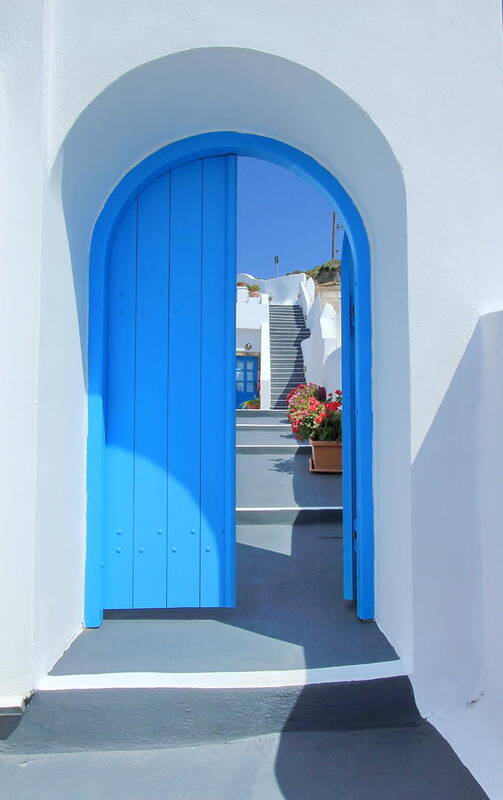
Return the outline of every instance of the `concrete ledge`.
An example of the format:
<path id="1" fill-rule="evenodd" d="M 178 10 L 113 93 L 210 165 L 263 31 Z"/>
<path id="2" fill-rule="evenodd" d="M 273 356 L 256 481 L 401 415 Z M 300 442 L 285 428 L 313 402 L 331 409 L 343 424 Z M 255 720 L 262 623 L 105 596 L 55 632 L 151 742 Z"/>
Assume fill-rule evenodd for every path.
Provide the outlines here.
<path id="1" fill-rule="evenodd" d="M 414 699 L 410 682 L 406 676 L 377 680 L 313 685 L 309 686 L 254 689 L 128 689 L 118 690 L 39 692 L 35 695 L 21 723 L 0 746 L 2 752 L 26 753 L 155 748 L 222 741 L 282 731 L 340 731 L 415 726 L 421 721 Z"/>
<path id="2" fill-rule="evenodd" d="M 309 685 L 353 682 L 405 676 L 408 672 L 400 658 L 388 661 L 318 668 L 275 670 L 254 670 L 234 672 L 204 672 L 200 673 L 180 672 L 135 672 L 72 674 L 50 674 L 41 679 L 37 687 L 39 691 L 92 690 L 111 689 L 187 689 L 251 689 L 301 687 Z"/>
<path id="3" fill-rule="evenodd" d="M 7 740 L 17 727 L 19 724 L 23 716 L 25 705 L 24 703 L 14 706 L 8 706 L 0 707 L 0 741 Z"/>

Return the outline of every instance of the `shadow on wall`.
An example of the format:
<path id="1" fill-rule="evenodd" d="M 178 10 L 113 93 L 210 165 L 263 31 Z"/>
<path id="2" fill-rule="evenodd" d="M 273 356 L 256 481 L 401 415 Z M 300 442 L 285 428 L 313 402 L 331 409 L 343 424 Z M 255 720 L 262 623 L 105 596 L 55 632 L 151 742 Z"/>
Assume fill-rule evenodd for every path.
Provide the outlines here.
<path id="1" fill-rule="evenodd" d="M 468 714 L 484 713 L 484 703 L 500 703 L 503 650 L 498 633 L 502 594 L 501 590 L 502 512 L 500 483 L 502 418 L 501 409 L 503 346 L 503 311 L 480 319 L 413 464 L 413 518 L 417 527 L 413 532 L 415 665 L 413 679 L 416 698 L 423 715 L 450 706 L 463 709 Z M 333 797 L 338 786 L 351 785 L 355 797 L 389 798 L 391 792 L 390 775 L 395 775 L 402 794 L 410 783 L 414 795 L 427 775 L 424 793 L 431 797 L 463 797 L 469 800 L 487 797 L 436 730 L 423 721 L 408 743 L 406 731 L 379 731 L 370 739 L 367 733 L 353 733 L 349 744 L 340 733 L 319 734 L 312 741 L 288 735 L 309 699 L 309 690 L 303 690 L 284 727 L 276 759 L 276 775 L 285 799 L 300 800 L 308 796 Z M 483 694 L 489 686 L 493 691 L 487 699 Z M 400 764 L 408 766 L 399 778 Z M 410 746 L 410 760 L 403 754 Z M 502 722 L 499 708 L 495 718 Z M 425 757 L 424 767 L 416 771 Z"/>
<path id="2" fill-rule="evenodd" d="M 481 651 L 481 600 L 482 570 L 481 551 L 482 487 L 480 483 L 480 441 L 485 428 L 491 423 L 482 414 L 482 389 L 484 381 L 484 355 L 479 321 L 475 329 L 439 408 L 412 465 L 412 496 L 414 587 L 414 618 L 416 689 L 423 707 L 437 709 L 450 703 L 469 702 L 480 691 Z M 446 673 L 453 676 L 446 694 L 445 680 L 438 678 Z"/>

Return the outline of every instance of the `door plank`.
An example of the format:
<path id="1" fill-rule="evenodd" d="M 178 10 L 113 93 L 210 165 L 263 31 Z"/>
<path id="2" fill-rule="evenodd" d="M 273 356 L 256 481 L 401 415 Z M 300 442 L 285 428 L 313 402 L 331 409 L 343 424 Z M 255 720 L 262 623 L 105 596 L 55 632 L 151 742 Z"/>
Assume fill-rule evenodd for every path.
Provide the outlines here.
<path id="1" fill-rule="evenodd" d="M 169 303 L 168 442 L 168 547 L 167 570 L 167 606 L 172 607 L 198 607 L 200 602 L 200 518 L 201 346 L 201 211 L 202 161 L 198 160 L 172 170 L 171 181 L 170 298 Z"/>
<path id="2" fill-rule="evenodd" d="M 105 462 L 106 468 L 105 505 L 105 583 L 104 608 L 132 608 L 133 514 L 134 460 L 134 393 L 135 345 L 136 279 L 137 201 L 133 200 L 119 224 L 111 250 L 108 295 L 108 331 Z"/>
<path id="3" fill-rule="evenodd" d="M 135 431 L 134 530 L 133 588 L 133 604 L 135 608 L 157 608 L 166 606 L 167 578 L 166 572 L 167 474 L 167 419 L 168 331 L 169 233 L 169 205 L 170 177 L 169 173 L 152 182 L 138 197 L 137 297 L 136 322 Z"/>
<path id="4" fill-rule="evenodd" d="M 234 592 L 226 593 L 229 575 L 234 569 L 234 553 L 228 542 L 229 538 L 234 542 L 234 514 L 229 514 L 229 504 L 233 512 L 234 502 L 234 459 L 229 457 L 229 453 L 234 454 L 234 374 L 229 365 L 229 352 L 233 356 L 235 349 L 235 304 L 234 299 L 235 261 L 228 249 L 228 238 L 232 233 L 228 226 L 235 226 L 235 214 L 228 220 L 229 206 L 226 199 L 236 191 L 229 182 L 229 172 L 235 176 L 235 156 L 207 158 L 203 162 L 202 293 L 201 388 L 201 607 L 234 605 Z M 222 313 L 230 304 L 233 314 Z"/>

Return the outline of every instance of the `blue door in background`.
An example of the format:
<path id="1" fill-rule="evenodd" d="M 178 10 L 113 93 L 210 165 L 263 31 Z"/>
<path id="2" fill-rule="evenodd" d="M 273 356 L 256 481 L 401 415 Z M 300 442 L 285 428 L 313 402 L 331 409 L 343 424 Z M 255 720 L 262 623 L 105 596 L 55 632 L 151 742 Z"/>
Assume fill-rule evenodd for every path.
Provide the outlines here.
<path id="1" fill-rule="evenodd" d="M 236 407 L 240 408 L 245 401 L 250 400 L 258 396 L 259 392 L 258 383 L 258 356 L 252 355 L 238 355 L 236 358 Z"/>
<path id="2" fill-rule="evenodd" d="M 235 222 L 236 156 L 219 156 L 188 162 L 158 177 L 133 198 L 119 222 L 111 247 L 108 266 L 105 410 L 104 607 L 108 609 L 233 606 L 235 602 L 234 446 L 235 264 Z"/>

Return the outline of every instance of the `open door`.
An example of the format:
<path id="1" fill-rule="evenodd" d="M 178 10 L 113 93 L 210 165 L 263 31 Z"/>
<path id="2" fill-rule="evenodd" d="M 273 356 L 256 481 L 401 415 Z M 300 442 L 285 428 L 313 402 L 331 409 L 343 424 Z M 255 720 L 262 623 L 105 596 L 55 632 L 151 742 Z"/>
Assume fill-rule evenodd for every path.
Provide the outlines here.
<path id="1" fill-rule="evenodd" d="M 371 348 L 370 329 L 370 288 L 367 280 L 358 283 L 352 249 L 348 238 L 345 234 L 342 250 L 341 299 L 342 315 L 342 379 L 343 403 L 343 598 L 355 602 L 357 614 L 363 620 L 373 619 L 374 613 L 373 572 L 374 568 L 372 486 L 372 411 L 370 401 Z"/>
<path id="2" fill-rule="evenodd" d="M 342 351 L 343 432 L 343 595 L 345 600 L 356 601 L 356 479 L 355 472 L 355 385 L 354 352 L 354 304 L 353 265 L 351 250 L 347 237 L 344 236 L 342 251 L 341 280 Z"/>
<path id="3" fill-rule="evenodd" d="M 118 223 L 108 262 L 105 412 L 104 607 L 110 609 L 231 606 L 235 604 L 234 438 L 235 390 L 235 235 L 236 157 L 226 156 L 194 160 L 161 175 L 135 196 Z"/>

